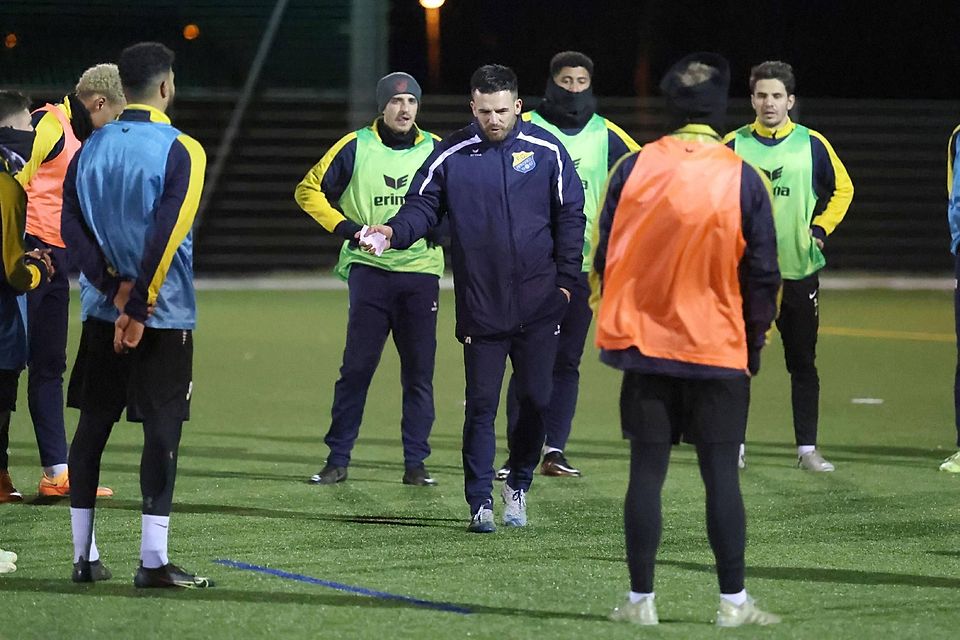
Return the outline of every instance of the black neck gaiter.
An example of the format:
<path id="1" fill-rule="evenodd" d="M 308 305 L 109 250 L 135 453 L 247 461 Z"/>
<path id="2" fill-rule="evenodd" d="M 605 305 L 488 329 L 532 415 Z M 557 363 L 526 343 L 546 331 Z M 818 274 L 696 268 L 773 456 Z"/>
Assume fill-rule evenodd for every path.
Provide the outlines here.
<path id="1" fill-rule="evenodd" d="M 556 84 L 551 77 L 547 82 L 544 98 L 537 108 L 537 112 L 552 124 L 562 129 L 582 129 L 594 114 L 596 110 L 596 100 L 594 96 L 592 87 L 577 93 L 571 92 Z"/>
<path id="2" fill-rule="evenodd" d="M 381 117 L 377 122 L 377 131 L 383 144 L 392 149 L 402 149 L 412 147 L 418 133 L 416 126 L 414 126 L 406 133 L 401 134 L 393 131 L 385 124 Z"/>

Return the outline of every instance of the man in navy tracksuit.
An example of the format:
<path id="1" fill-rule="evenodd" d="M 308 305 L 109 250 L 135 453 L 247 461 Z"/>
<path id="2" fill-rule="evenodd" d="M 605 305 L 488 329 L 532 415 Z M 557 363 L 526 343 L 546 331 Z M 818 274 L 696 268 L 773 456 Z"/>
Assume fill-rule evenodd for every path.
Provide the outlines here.
<path id="1" fill-rule="evenodd" d="M 526 498 L 545 433 L 543 413 L 549 402 L 561 319 L 579 275 L 585 218 L 583 189 L 570 156 L 554 136 L 538 126 L 518 119 L 523 104 L 517 97 L 517 78 L 511 69 L 498 65 L 481 66 L 471 77 L 471 106 L 475 121 L 440 142 L 419 170 L 400 210 L 384 225 L 373 226 L 361 243 L 372 243 L 375 231 L 384 234 L 389 248 L 405 249 L 427 233 L 444 215 L 449 216 L 456 301 L 456 336 L 464 345 L 466 404 L 463 444 L 465 495 L 471 510 L 470 532 L 494 532 L 492 494 L 496 442 L 494 426 L 507 356 L 512 363 L 520 401 L 518 429 L 509 436 L 513 467 L 502 491 L 505 526 L 526 525 Z"/>

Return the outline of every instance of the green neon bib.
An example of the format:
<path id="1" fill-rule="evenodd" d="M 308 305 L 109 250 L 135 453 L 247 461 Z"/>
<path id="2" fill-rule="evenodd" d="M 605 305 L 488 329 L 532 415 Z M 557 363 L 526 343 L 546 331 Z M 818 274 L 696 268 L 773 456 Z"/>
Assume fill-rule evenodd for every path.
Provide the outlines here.
<path id="1" fill-rule="evenodd" d="M 573 160 L 578 174 L 583 184 L 585 197 L 584 212 L 586 219 L 583 253 L 583 272 L 589 272 L 591 268 L 590 259 L 593 230 L 600 204 L 600 200 L 608 171 L 608 149 L 609 145 L 608 132 L 604 118 L 594 114 L 583 129 L 575 135 L 567 135 L 554 125 L 545 120 L 538 112 L 532 111 L 530 119 L 533 123 L 547 130 L 559 139 Z"/>
<path id="2" fill-rule="evenodd" d="M 422 140 L 409 149 L 394 150 L 384 145 L 370 126 L 357 132 L 357 146 L 352 178 L 340 199 L 340 205 L 345 216 L 357 223 L 369 225 L 383 224 L 395 214 L 403 203 L 405 195 L 416 172 L 433 150 L 434 141 L 428 132 L 422 132 Z M 346 281 L 352 264 L 363 264 L 390 271 L 425 273 L 442 276 L 444 268 L 443 252 L 440 247 L 429 247 L 423 238 L 405 250 L 387 250 L 380 258 L 344 243 L 334 273 Z"/>
<path id="3" fill-rule="evenodd" d="M 797 124 L 795 129 L 781 142 L 773 146 L 768 146 L 756 140 L 748 125 L 737 130 L 734 149 L 744 160 L 760 170 L 769 178 L 773 191 L 773 208 L 777 239 L 779 263 L 783 279 L 797 280 L 802 279 L 818 271 L 826 264 L 826 260 L 810 233 L 810 226 L 818 198 L 813 188 L 813 164 L 809 129 Z"/>

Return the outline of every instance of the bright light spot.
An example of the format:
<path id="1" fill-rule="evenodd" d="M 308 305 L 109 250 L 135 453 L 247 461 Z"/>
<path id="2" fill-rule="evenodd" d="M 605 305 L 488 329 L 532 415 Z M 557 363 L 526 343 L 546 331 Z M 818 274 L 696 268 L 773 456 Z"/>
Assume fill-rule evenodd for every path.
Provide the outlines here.
<path id="1" fill-rule="evenodd" d="M 195 24 L 191 23 L 186 25 L 183 30 L 183 37 L 188 40 L 193 40 L 199 37 L 200 33 L 199 27 Z"/>
<path id="2" fill-rule="evenodd" d="M 419 0 L 420 5 L 426 9 L 438 9 L 443 6 L 446 0 Z"/>
<path id="3" fill-rule="evenodd" d="M 14 33 L 8 33 L 5 37 L 4 44 L 6 48 L 11 49 L 17 46 L 18 42 L 18 36 Z"/>

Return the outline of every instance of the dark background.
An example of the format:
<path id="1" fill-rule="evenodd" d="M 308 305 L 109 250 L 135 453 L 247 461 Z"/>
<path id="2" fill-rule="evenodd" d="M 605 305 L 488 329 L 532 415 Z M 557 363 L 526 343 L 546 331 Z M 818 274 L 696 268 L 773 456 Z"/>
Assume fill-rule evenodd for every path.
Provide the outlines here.
<path id="1" fill-rule="evenodd" d="M 955 99 L 960 95 L 960 1 L 860 2 L 837 0 L 579 0 L 499 2 L 448 0 L 441 10 L 442 58 L 440 87 L 424 87 L 443 93 L 465 93 L 471 71 L 483 63 L 498 62 L 517 69 L 523 94 L 541 94 L 550 57 L 559 50 L 578 49 L 596 61 L 596 94 L 616 96 L 656 95 L 657 81 L 672 61 L 694 50 L 715 50 L 731 60 L 734 87 L 745 87 L 750 66 L 766 59 L 784 59 L 796 67 L 799 94 L 809 97 Z M 11 50 L 0 46 L 0 85 L 47 85 L 73 81 L 90 62 L 115 59 L 125 45 L 144 39 L 163 41 L 178 52 L 178 69 L 190 87 L 233 88 L 241 86 L 273 5 L 273 0 L 71 0 L 0 0 L 0 36 L 17 32 L 20 44 Z M 346 89 L 350 43 L 350 0 L 291 0 L 264 75 L 265 86 L 338 90 Z M 427 79 L 424 11 L 415 0 L 388 1 L 389 66 Z M 201 27 L 201 36 L 192 42 L 182 39 L 182 27 L 192 21 Z"/>
<path id="2" fill-rule="evenodd" d="M 745 87 L 750 67 L 766 59 L 782 59 L 794 65 L 798 78 L 798 93 L 812 97 L 954 99 L 960 95 L 960 2 L 854 2 L 838 0 L 632 0 L 489 3 L 448 0 L 441 10 L 443 92 L 465 92 L 470 73 L 478 65 L 494 61 L 516 68 L 523 92 L 541 91 L 550 57 L 559 50 L 575 49 L 591 55 L 596 65 L 595 91 L 601 95 L 656 95 L 656 85 L 665 69 L 675 60 L 694 50 L 715 50 L 731 60 L 733 85 Z M 414 1 L 391 3 L 391 64 L 426 77 L 424 46 L 424 10 Z"/>
<path id="3" fill-rule="evenodd" d="M 519 73 L 521 95 L 532 107 L 544 90 L 550 58 L 559 50 L 578 49 L 594 58 L 600 111 L 644 144 L 664 133 L 666 124 L 656 86 L 666 67 L 695 50 L 714 50 L 730 59 L 733 85 L 728 127 L 739 126 L 753 118 L 746 99 L 749 67 L 767 59 L 783 59 L 795 66 L 799 101 L 794 117 L 826 135 L 851 174 L 856 191 L 849 213 L 828 242 L 830 271 L 951 273 L 952 264 L 946 220 L 945 157 L 947 137 L 960 120 L 960 1 L 895 3 L 812 0 L 653 0 L 477 2 L 473 0 L 448 0 L 441 10 L 442 60 L 439 86 L 430 86 L 423 10 L 416 0 L 352 0 L 384 9 L 385 32 L 375 27 L 365 35 L 352 33 L 351 0 L 290 0 L 254 95 L 224 162 L 222 178 L 204 200 L 207 211 L 197 225 L 197 269 L 204 272 L 326 269 L 336 260 L 340 240 L 321 231 L 291 198 L 297 182 L 338 138 L 374 117 L 373 79 L 362 78 L 369 96 L 350 90 L 351 51 L 356 48 L 378 78 L 381 64 L 414 74 L 425 87 L 424 108 L 417 120 L 428 129 L 443 136 L 468 122 L 468 79 L 478 65 L 494 62 L 510 65 Z M 73 87 L 79 74 L 92 63 L 115 60 L 125 46 L 141 40 L 161 40 L 176 51 L 177 99 L 171 113 L 176 125 L 197 138 L 215 159 L 275 1 L 267 0 L 0 0 L 0 87 L 25 90 L 36 102 L 59 99 Z M 190 22 L 200 26 L 200 38 L 187 42 L 181 33 Z M 1 43 L 11 31 L 18 35 L 18 46 L 9 49 Z M 389 60 L 380 61 L 376 52 L 386 44 Z"/>

